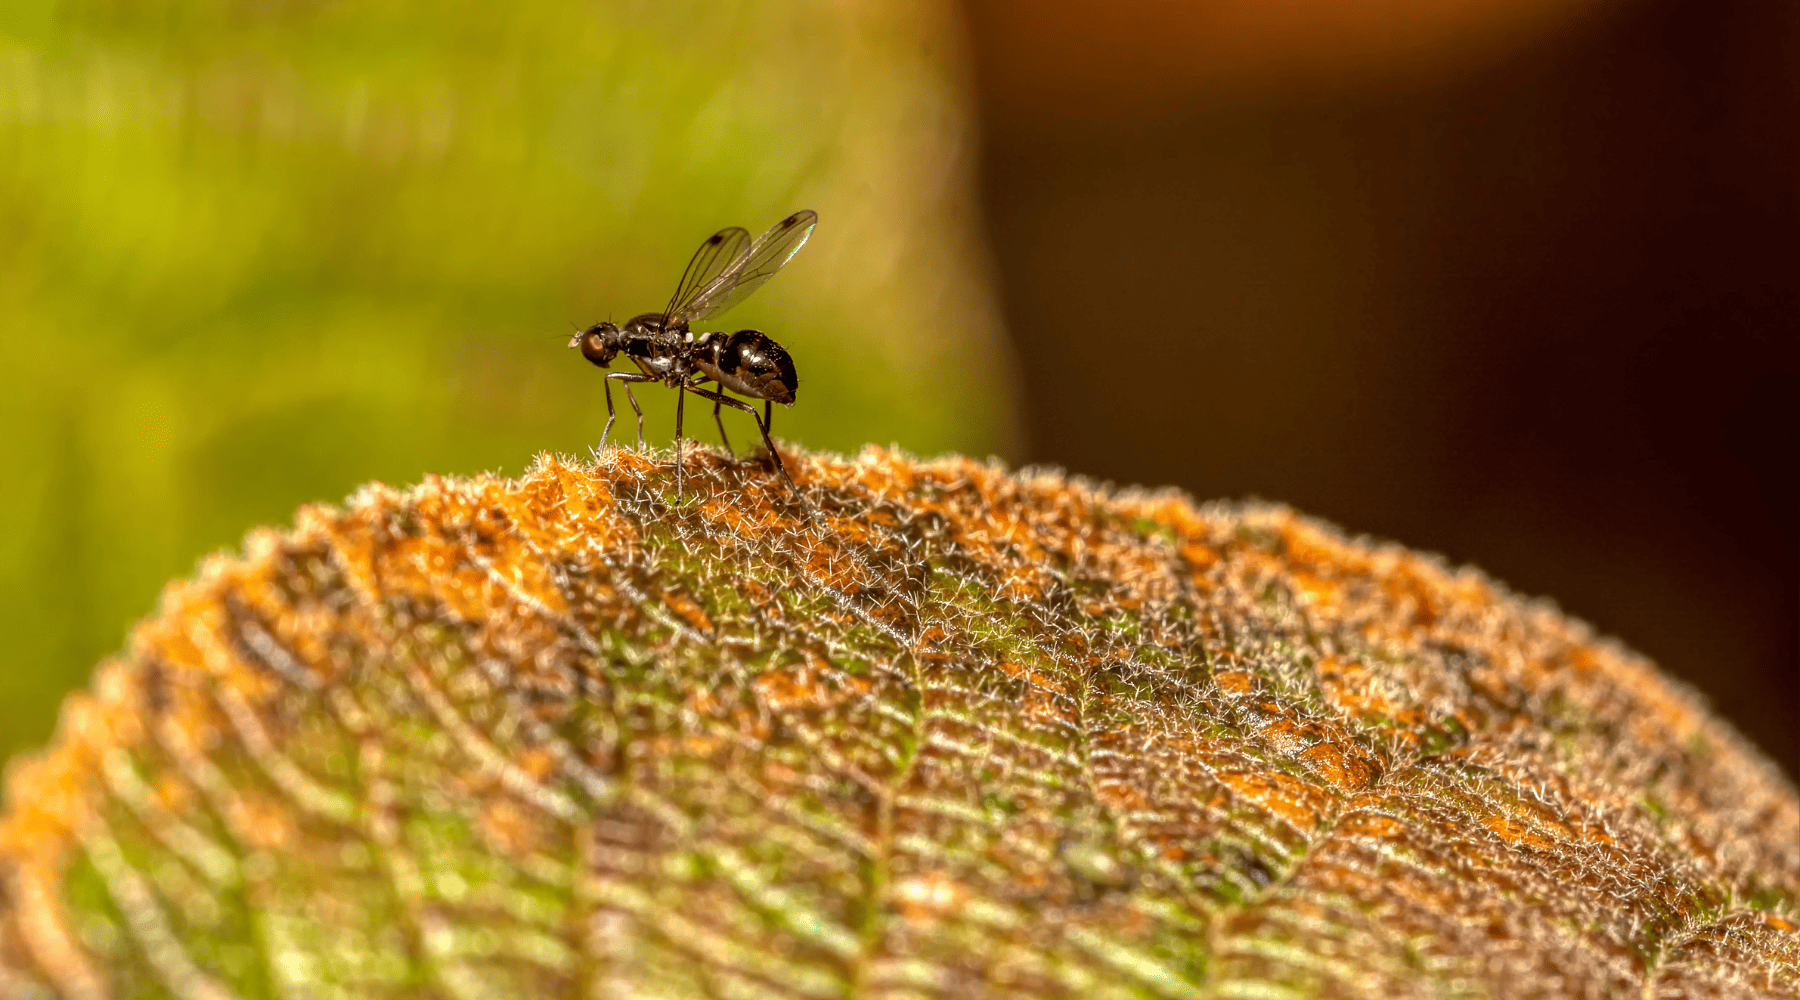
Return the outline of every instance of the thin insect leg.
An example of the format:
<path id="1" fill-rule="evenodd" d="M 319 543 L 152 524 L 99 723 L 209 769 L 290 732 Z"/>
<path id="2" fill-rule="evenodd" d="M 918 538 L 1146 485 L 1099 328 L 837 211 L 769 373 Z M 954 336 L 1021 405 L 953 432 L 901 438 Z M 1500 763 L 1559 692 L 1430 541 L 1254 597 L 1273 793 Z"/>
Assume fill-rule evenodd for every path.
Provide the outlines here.
<path id="1" fill-rule="evenodd" d="M 762 425 L 763 434 L 766 440 L 772 427 L 772 400 L 765 400 L 764 413 L 764 418 Z M 771 444 L 771 452 L 773 452 L 773 448 Z"/>
<path id="2" fill-rule="evenodd" d="M 637 450 L 642 451 L 644 447 L 644 419 L 642 411 L 629 385 L 624 388 L 636 414 L 637 420 Z"/>
<path id="3" fill-rule="evenodd" d="M 604 429 L 601 441 L 602 448 L 616 416 L 610 391 L 610 382 L 615 379 L 625 383 L 655 381 L 652 377 L 633 372 L 609 372 L 605 377 L 606 396 L 609 417 Z M 629 386 L 627 384 L 624 388 L 638 418 L 638 446 L 641 451 L 643 445 L 643 414 Z"/>
<path id="4" fill-rule="evenodd" d="M 616 413 L 610 391 L 610 379 L 603 381 L 603 385 L 608 412 L 608 419 L 604 427 L 599 446 L 599 451 L 604 451 L 607 439 L 616 417 Z"/>
<path id="5" fill-rule="evenodd" d="M 683 412 L 686 390 L 686 385 L 677 386 L 678 395 L 677 400 L 675 435 L 675 464 L 677 475 L 677 500 L 683 496 Z"/>
<path id="6" fill-rule="evenodd" d="M 782 477 L 798 494 L 799 490 L 789 474 L 767 431 L 764 421 L 753 406 L 728 396 L 696 387 L 690 387 L 690 391 L 705 398 L 713 399 L 717 403 L 734 407 L 750 414 L 757 424 L 769 453 Z"/>
<path id="7" fill-rule="evenodd" d="M 729 454 L 735 457 L 735 450 L 730 443 L 723 424 L 721 414 L 721 404 L 715 400 L 714 414 L 715 422 L 720 432 L 721 440 Z"/>

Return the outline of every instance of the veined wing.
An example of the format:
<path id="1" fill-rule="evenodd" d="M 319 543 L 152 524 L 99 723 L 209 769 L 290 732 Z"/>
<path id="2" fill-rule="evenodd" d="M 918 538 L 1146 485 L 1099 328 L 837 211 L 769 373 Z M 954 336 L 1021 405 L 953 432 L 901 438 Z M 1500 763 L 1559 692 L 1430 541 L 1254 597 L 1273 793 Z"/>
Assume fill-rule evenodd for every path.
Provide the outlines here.
<path id="1" fill-rule="evenodd" d="M 731 227 L 720 231 L 702 243 L 690 261 L 667 308 L 664 312 L 672 324 L 676 315 L 689 308 L 695 299 L 744 260 L 751 245 L 749 232 L 741 227 Z"/>
<path id="2" fill-rule="evenodd" d="M 816 226 L 817 216 L 813 210 L 802 210 L 782 220 L 756 239 L 735 262 L 689 299 L 671 309 L 670 322 L 697 322 L 721 314 L 746 298 L 784 266 L 800 249 Z"/>

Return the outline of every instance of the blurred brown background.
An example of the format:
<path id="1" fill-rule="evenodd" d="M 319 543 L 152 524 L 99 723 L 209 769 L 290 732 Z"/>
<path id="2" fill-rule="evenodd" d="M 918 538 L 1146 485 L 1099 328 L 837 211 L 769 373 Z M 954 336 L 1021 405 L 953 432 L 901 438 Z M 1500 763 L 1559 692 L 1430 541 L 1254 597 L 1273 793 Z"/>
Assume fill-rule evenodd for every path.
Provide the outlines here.
<path id="1" fill-rule="evenodd" d="M 1688 680 L 1793 774 L 1800 774 L 1795 388 L 1800 301 L 1800 5 L 1778 2 L 1491 0 L 1040 4 L 967 0 L 984 136 L 983 195 L 1025 409 L 1026 459 L 1122 482 L 1179 484 L 1201 498 L 1263 495 L 1369 533 L 1477 564 L 1522 592 L 1545 595 Z"/>
<path id="2" fill-rule="evenodd" d="M 58 702 L 199 557 L 372 479 L 407 485 L 426 473 L 517 472 L 540 450 L 585 455 L 606 419 L 594 370 L 564 348 L 569 327 L 659 303 L 697 242 L 725 223 L 759 228 L 803 205 L 825 220 L 802 258 L 730 321 L 776 331 L 802 367 L 802 403 L 776 421 L 780 437 L 809 447 L 854 451 L 867 441 L 1055 464 L 1119 482 L 1181 485 L 1200 498 L 1259 495 L 1486 569 L 1525 593 L 1548 595 L 1693 683 L 1797 774 L 1795 330 L 1800 313 L 1800 5 L 1786 0 L 865 0 L 820 6 L 770 0 L 365 1 L 350 5 L 17 0 L 0 4 L 0 420 L 0 629 L 0 759 L 49 735 Z M 652 442 L 669 442 L 673 394 L 645 393 Z"/>

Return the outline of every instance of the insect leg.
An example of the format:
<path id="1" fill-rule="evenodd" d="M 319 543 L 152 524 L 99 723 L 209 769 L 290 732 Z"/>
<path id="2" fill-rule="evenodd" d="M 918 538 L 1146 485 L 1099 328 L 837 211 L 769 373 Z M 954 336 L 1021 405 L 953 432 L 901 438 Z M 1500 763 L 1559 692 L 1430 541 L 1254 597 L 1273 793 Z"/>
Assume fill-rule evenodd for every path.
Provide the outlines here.
<path id="1" fill-rule="evenodd" d="M 768 437 L 770 428 L 772 428 L 772 400 L 765 400 L 764 413 L 764 418 L 761 429 L 766 440 Z M 770 449 L 773 454 L 773 448 L 771 444 Z"/>
<path id="2" fill-rule="evenodd" d="M 689 390 L 705 398 L 710 398 L 717 404 L 729 405 L 750 414 L 757 424 L 769 453 L 782 477 L 798 493 L 798 488 L 787 471 L 783 462 L 768 433 L 764 422 L 754 407 L 746 403 L 718 392 L 714 392 L 692 386 Z"/>
<path id="3" fill-rule="evenodd" d="M 610 392 L 610 382 L 615 379 L 626 383 L 656 381 L 653 377 L 633 372 L 610 372 L 605 376 L 606 395 L 609 417 L 602 436 L 601 443 L 602 448 L 616 416 Z M 638 425 L 638 449 L 643 448 L 643 414 L 628 384 L 623 388 L 637 415 Z"/>
<path id="4" fill-rule="evenodd" d="M 628 399 L 632 405 L 637 417 L 637 449 L 641 451 L 644 447 L 643 426 L 643 414 L 629 385 L 624 386 Z"/>
<path id="5" fill-rule="evenodd" d="M 608 412 L 608 419 L 604 427 L 598 450 L 603 452 L 605 447 L 607 438 L 616 418 L 616 413 L 610 391 L 610 379 L 603 381 L 603 385 Z"/>
<path id="6" fill-rule="evenodd" d="M 735 458 L 735 449 L 731 446 L 722 421 L 721 412 L 721 403 L 715 399 L 714 415 L 716 424 L 719 430 L 722 442 L 729 453 Z"/>
<path id="7" fill-rule="evenodd" d="M 678 389 L 675 431 L 675 464 L 677 475 L 677 499 L 680 500 L 683 494 L 683 411 L 686 392 L 686 385 L 679 385 Z"/>

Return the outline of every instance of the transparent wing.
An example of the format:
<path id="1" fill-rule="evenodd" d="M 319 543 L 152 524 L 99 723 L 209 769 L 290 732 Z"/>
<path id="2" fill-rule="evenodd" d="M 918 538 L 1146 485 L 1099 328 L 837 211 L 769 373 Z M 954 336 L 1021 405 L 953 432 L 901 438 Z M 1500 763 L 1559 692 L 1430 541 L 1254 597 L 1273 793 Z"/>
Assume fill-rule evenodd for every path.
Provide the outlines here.
<path id="1" fill-rule="evenodd" d="M 741 227 L 732 227 L 722 230 L 703 242 L 690 261 L 665 312 L 665 316 L 672 317 L 689 308 L 695 299 L 744 258 L 751 244 L 749 232 Z"/>
<path id="2" fill-rule="evenodd" d="M 804 210 L 787 217 L 756 239 L 735 263 L 670 315 L 686 322 L 697 322 L 721 314 L 746 298 L 784 266 L 794 256 L 809 237 L 817 222 L 816 212 Z"/>

